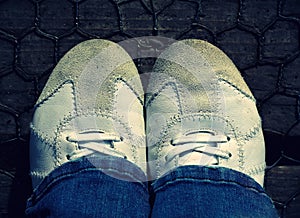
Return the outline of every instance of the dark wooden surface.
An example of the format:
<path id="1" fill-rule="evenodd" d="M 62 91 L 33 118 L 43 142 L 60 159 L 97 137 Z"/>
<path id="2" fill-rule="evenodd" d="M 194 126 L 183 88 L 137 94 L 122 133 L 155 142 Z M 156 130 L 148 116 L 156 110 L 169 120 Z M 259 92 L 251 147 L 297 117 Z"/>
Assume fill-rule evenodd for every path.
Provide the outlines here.
<path id="1" fill-rule="evenodd" d="M 32 115 L 33 106 L 53 68 L 59 59 L 73 46 L 85 40 L 96 38 L 104 38 L 117 42 L 134 37 L 158 35 L 174 39 L 195 38 L 206 40 L 223 49 L 235 63 L 256 97 L 266 139 L 267 163 L 271 168 L 266 177 L 266 190 L 274 201 L 282 217 L 300 217 L 300 185 L 299 181 L 300 145 L 300 41 L 300 0 L 191 0 L 187 1 L 175 0 L 48 0 L 41 1 L 33 0 L 0 0 L 0 217 L 21 217 L 28 197 L 31 191 L 28 173 L 28 145 L 29 125 Z M 135 61 L 141 74 L 151 70 L 152 59 L 139 59 Z"/>
<path id="2" fill-rule="evenodd" d="M 267 192 L 272 198 L 275 202 L 275 206 L 277 207 L 279 215 L 282 217 L 291 217 L 295 218 L 299 217 L 300 200 L 299 196 L 300 178 L 300 166 L 278 166 L 266 173 L 265 182 L 265 188 Z"/>

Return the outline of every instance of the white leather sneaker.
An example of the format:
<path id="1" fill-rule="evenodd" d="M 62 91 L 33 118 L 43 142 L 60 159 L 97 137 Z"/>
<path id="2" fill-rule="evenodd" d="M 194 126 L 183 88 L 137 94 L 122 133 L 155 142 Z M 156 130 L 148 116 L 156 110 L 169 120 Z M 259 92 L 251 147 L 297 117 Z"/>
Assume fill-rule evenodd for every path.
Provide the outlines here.
<path id="1" fill-rule="evenodd" d="M 232 169 L 248 175 L 262 185 L 264 180 L 265 158 L 265 150 L 260 118 L 256 108 L 255 100 L 248 87 L 239 72 L 229 58 L 220 50 L 207 42 L 198 40 L 183 40 L 173 44 L 160 55 L 155 64 L 153 72 L 150 76 L 146 97 L 146 129 L 148 152 L 148 159 L 150 179 L 158 178 L 179 166 L 188 165 L 197 165 L 213 167 L 223 167 Z"/>
<path id="2" fill-rule="evenodd" d="M 143 111 L 143 88 L 136 67 L 128 54 L 119 46 L 112 42 L 104 40 L 88 40 L 74 47 L 62 58 L 53 71 L 36 104 L 33 120 L 31 126 L 30 157 L 30 164 L 33 187 L 37 186 L 46 175 L 64 163 L 81 157 L 96 154 L 111 155 L 124 158 L 134 163 L 146 173 L 146 150 Z"/>

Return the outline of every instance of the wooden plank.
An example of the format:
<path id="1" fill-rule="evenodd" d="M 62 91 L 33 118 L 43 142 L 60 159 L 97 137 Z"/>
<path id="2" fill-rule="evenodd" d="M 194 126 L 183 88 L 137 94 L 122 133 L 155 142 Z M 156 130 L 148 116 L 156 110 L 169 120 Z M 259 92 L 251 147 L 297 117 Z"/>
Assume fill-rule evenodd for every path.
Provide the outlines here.
<path id="1" fill-rule="evenodd" d="M 298 218 L 300 215 L 300 166 L 277 166 L 272 169 L 266 173 L 265 182 L 265 188 L 267 192 L 272 198 L 274 200 L 280 214 L 284 217 L 293 217 Z"/>

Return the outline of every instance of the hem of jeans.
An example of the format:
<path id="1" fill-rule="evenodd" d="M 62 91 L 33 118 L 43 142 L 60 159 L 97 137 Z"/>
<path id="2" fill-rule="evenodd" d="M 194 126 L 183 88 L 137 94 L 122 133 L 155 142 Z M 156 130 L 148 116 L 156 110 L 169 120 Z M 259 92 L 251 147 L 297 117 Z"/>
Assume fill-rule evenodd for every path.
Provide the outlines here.
<path id="1" fill-rule="evenodd" d="M 184 166 L 178 167 L 152 182 L 151 186 L 152 192 L 157 192 L 164 189 L 169 185 L 179 182 L 185 182 L 183 181 L 194 182 L 216 183 L 223 184 L 234 184 L 247 189 L 255 191 L 258 193 L 264 194 L 269 197 L 265 192 L 264 188 L 254 180 L 254 179 L 247 175 L 235 170 L 223 167 L 216 167 L 200 166 L 188 165 Z M 206 175 L 216 173 L 216 171 L 223 171 L 226 170 L 228 174 L 228 178 L 213 178 Z M 199 172 L 199 174 L 195 174 L 195 170 Z"/>
<path id="2" fill-rule="evenodd" d="M 99 167 L 91 166 L 87 167 L 85 162 L 88 161 L 85 157 L 72 161 L 68 162 L 55 169 L 46 176 L 41 182 L 33 191 L 32 195 L 30 197 L 26 202 L 32 205 L 45 195 L 51 187 L 55 186 L 59 181 L 73 177 L 73 176 L 88 172 L 100 172 L 106 174 L 105 172 L 119 174 L 125 176 L 128 180 L 123 181 L 130 181 L 136 183 L 140 183 L 148 192 L 148 187 L 146 183 L 142 181 L 147 181 L 145 176 L 142 175 L 142 171 L 139 167 L 128 161 L 121 158 L 113 157 L 109 158 L 116 158 L 120 161 L 124 161 L 131 168 L 135 167 L 134 171 L 137 173 L 128 172 L 131 170 L 124 171 L 120 171 L 117 167 Z M 73 164 L 76 169 L 68 169 L 64 172 L 61 172 L 61 169 Z M 117 161 L 115 160 L 105 160 L 108 161 Z M 108 174 L 108 176 L 113 177 Z M 29 205 L 26 206 L 29 207 Z"/>
<path id="3" fill-rule="evenodd" d="M 237 182 L 221 180 L 203 179 L 182 178 L 181 178 L 177 179 L 175 179 L 171 181 L 165 183 L 161 186 L 156 188 L 157 189 L 153 189 L 155 193 L 165 189 L 167 186 L 172 185 L 178 182 L 190 182 L 197 183 L 216 184 L 221 184 L 225 185 L 226 184 L 239 186 L 244 188 L 250 191 L 256 192 L 256 193 L 264 195 L 264 196 L 269 198 L 269 196 L 264 192 L 266 191 L 261 191 L 255 188 L 249 186 L 245 186 Z"/>

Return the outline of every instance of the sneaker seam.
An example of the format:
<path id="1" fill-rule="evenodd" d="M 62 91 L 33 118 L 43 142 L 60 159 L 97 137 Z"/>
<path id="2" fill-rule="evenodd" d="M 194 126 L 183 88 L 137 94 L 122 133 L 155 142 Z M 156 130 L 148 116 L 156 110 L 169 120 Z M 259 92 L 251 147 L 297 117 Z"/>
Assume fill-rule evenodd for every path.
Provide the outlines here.
<path id="1" fill-rule="evenodd" d="M 258 164 L 248 169 L 247 168 L 247 172 L 246 170 L 247 174 L 255 176 L 256 175 L 260 174 L 260 173 L 265 171 L 266 165 L 266 163 L 264 162 L 259 164 Z"/>
<path id="2" fill-rule="evenodd" d="M 244 96 L 249 99 L 253 101 L 254 102 L 256 102 L 255 98 L 250 94 L 247 93 L 241 89 L 237 86 L 227 80 L 223 78 L 221 78 L 217 79 L 221 82 L 223 82 L 231 87 L 235 90 L 237 91 Z"/>
<path id="3" fill-rule="evenodd" d="M 168 82 L 163 84 L 156 92 L 152 93 L 148 100 L 147 101 L 145 105 L 146 108 L 151 105 L 160 94 L 162 92 L 168 87 L 171 87 L 174 91 L 176 94 L 177 100 L 177 104 L 178 112 L 179 114 L 183 114 L 183 110 L 181 106 L 180 96 L 179 94 L 178 87 L 176 83 L 176 82 L 171 81 L 173 82 Z"/>
<path id="4" fill-rule="evenodd" d="M 35 106 L 35 109 L 41 106 L 45 103 L 50 99 L 54 97 L 55 97 L 55 96 L 63 86 L 67 84 L 71 84 L 72 88 L 72 97 L 74 101 L 75 99 L 75 97 L 74 92 L 75 94 L 74 82 L 71 80 L 69 79 L 67 80 L 62 83 L 56 88 L 51 91 L 48 92 L 45 98 L 39 101 L 38 102 Z"/>
<path id="5" fill-rule="evenodd" d="M 144 104 L 143 100 L 136 90 L 135 90 L 133 86 L 131 85 L 125 80 L 121 77 L 117 77 L 119 78 L 116 78 L 115 84 L 116 86 L 116 83 L 120 81 L 128 87 L 137 98 L 139 102 L 143 107 L 144 105 Z"/>

